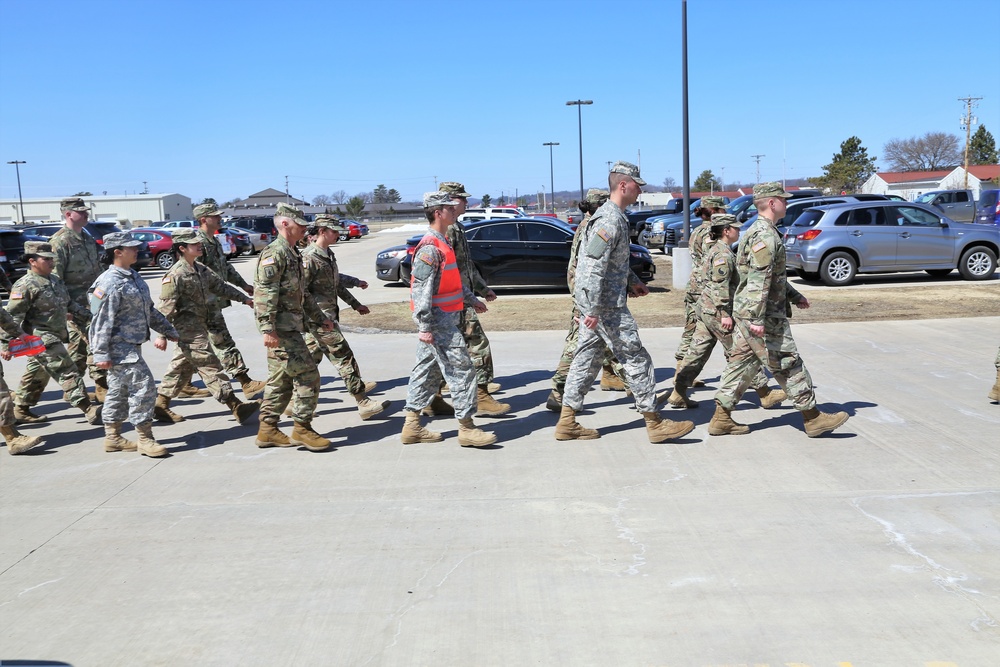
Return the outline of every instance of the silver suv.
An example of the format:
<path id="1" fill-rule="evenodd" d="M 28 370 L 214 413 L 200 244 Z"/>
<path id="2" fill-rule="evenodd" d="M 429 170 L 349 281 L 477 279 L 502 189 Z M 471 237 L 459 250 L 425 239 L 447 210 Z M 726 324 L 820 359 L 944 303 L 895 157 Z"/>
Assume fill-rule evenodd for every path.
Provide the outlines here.
<path id="1" fill-rule="evenodd" d="M 839 286 L 850 284 L 858 273 L 884 273 L 922 270 L 935 277 L 944 277 L 957 268 L 966 280 L 984 280 L 995 275 L 1000 248 L 1000 228 L 952 221 L 927 205 L 894 201 L 870 201 L 819 206 L 804 210 L 784 234 L 788 269 L 796 269 L 805 279 L 820 279 L 828 285 Z"/>

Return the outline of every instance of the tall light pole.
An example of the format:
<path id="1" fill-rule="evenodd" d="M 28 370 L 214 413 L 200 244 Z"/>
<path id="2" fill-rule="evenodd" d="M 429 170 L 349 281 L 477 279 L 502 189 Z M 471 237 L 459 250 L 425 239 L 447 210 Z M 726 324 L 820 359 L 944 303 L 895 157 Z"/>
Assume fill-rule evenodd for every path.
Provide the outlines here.
<path id="1" fill-rule="evenodd" d="M 20 209 L 20 223 L 24 224 L 23 198 L 22 197 L 20 180 L 19 175 L 19 164 L 26 164 L 26 161 L 15 160 L 13 161 L 9 161 L 8 164 L 14 164 L 15 166 L 17 177 L 19 199 Z"/>
<path id="2" fill-rule="evenodd" d="M 551 211 L 549 212 L 555 213 L 554 200 L 554 181 L 553 158 L 553 147 L 560 144 L 558 142 L 546 142 L 541 145 L 550 147 L 550 205 Z"/>
<path id="3" fill-rule="evenodd" d="M 578 100 L 565 102 L 567 106 L 577 106 L 578 110 L 578 120 L 580 160 L 580 202 L 584 201 L 583 161 L 582 142 L 582 114 L 581 107 L 584 105 L 593 105 L 593 100 Z"/>

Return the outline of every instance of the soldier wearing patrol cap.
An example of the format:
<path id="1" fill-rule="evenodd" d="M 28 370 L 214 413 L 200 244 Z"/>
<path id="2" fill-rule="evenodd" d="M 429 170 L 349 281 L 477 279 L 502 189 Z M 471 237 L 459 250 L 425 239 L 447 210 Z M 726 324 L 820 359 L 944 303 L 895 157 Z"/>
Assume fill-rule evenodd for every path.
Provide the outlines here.
<path id="1" fill-rule="evenodd" d="M 601 365 L 604 345 L 608 346 L 625 367 L 637 409 L 642 413 L 650 442 L 657 443 L 683 436 L 694 428 L 691 421 L 675 422 L 661 417 L 657 409 L 652 359 L 639 338 L 637 325 L 627 306 L 630 241 L 628 222 L 624 210 L 636 201 L 645 182 L 641 179 L 638 167 L 626 162 L 617 162 L 612 166 L 609 176 L 610 198 L 593 216 L 582 237 L 575 281 L 574 302 L 582 317 L 577 349 L 568 373 L 560 418 L 555 430 L 556 440 L 591 439 L 601 437 L 596 430 L 583 428 L 575 419 Z"/>
<path id="2" fill-rule="evenodd" d="M 104 257 L 109 260 L 110 267 L 97 278 L 90 293 L 92 318 L 89 333 L 91 349 L 96 365 L 107 371 L 108 390 L 102 416 L 105 430 L 104 448 L 106 452 L 136 451 L 151 458 L 167 455 L 167 449 L 155 441 L 152 431 L 152 421 L 157 394 L 155 380 L 142 355 L 142 344 L 148 340 L 150 328 L 177 342 L 179 333 L 162 313 L 155 308 L 147 284 L 131 266 L 135 263 L 142 242 L 126 232 L 117 232 L 103 236 Z M 139 435 L 138 444 L 121 436 L 121 427 L 126 419 L 132 423 Z M 166 349 L 165 339 L 158 339 L 154 345 L 161 350 Z"/>
<path id="3" fill-rule="evenodd" d="M 249 376 L 249 369 L 230 332 L 223 314 L 223 309 L 232 305 L 229 299 L 211 294 L 206 294 L 210 307 L 207 323 L 210 342 L 228 376 L 239 383 L 246 400 L 253 400 L 262 394 L 265 382 L 254 380 Z M 247 283 L 226 257 L 216 235 L 220 228 L 222 213 L 215 204 L 207 203 L 195 207 L 193 214 L 199 225 L 198 233 L 203 251 L 197 261 L 207 266 L 224 281 L 234 285 L 253 297 L 253 286 Z M 187 395 L 192 395 L 191 388 L 187 387 L 181 392 Z"/>
<path id="4" fill-rule="evenodd" d="M 107 372 L 97 367 L 88 351 L 87 331 L 90 323 L 90 313 L 87 292 L 102 270 L 99 260 L 100 250 L 96 240 L 84 230 L 91 210 L 81 198 L 74 197 L 62 200 L 60 207 L 66 225 L 51 237 L 50 242 L 56 256 L 52 273 L 63 281 L 71 299 L 80 307 L 68 324 L 69 338 L 67 345 L 68 352 L 78 368 L 81 379 L 88 371 L 95 384 L 96 401 L 102 402 L 107 389 Z"/>
<path id="5" fill-rule="evenodd" d="M 766 365 L 803 417 L 806 434 L 811 438 L 832 431 L 847 421 L 847 412 L 823 413 L 817 409 L 812 380 L 798 352 L 789 325 L 790 303 L 802 308 L 809 308 L 809 301 L 787 283 L 784 246 L 774 224 L 785 215 L 787 194 L 779 181 L 755 185 L 753 193 L 758 218 L 740 241 L 736 254 L 736 267 L 739 274 L 739 283 L 733 298 L 734 342 L 716 397 L 716 410 L 708 427 L 710 435 L 743 434 L 749 432 L 748 426 L 733 421 L 731 414 L 737 400 L 747 388 L 755 375 L 757 364 Z"/>
<path id="6" fill-rule="evenodd" d="M 302 252 L 305 285 L 307 293 L 311 295 L 328 319 L 334 322 L 334 327 L 328 331 L 310 321 L 304 340 L 316 364 L 320 363 L 324 355 L 336 366 L 348 390 L 356 400 L 361 420 L 367 420 L 383 411 L 389 405 L 388 401 L 378 402 L 368 398 L 367 393 L 375 388 L 375 382 L 366 383 L 362 379 L 360 369 L 353 352 L 339 327 L 339 316 L 338 297 L 344 300 L 355 310 L 363 315 L 370 314 L 369 308 L 357 301 L 349 291 L 348 286 L 368 287 L 367 282 L 340 273 L 332 247 L 346 230 L 338 219 L 328 214 L 322 214 L 315 217 L 310 231 L 315 240 Z"/>
<path id="7" fill-rule="evenodd" d="M 302 337 L 310 320 L 320 323 L 323 329 L 331 330 L 335 325 L 305 290 L 302 257 L 296 246 L 305 236 L 309 224 L 300 210 L 288 204 L 279 203 L 273 220 L 279 236 L 259 254 L 254 283 L 254 303 L 256 322 L 267 350 L 269 377 L 265 389 L 256 444 L 262 448 L 301 445 L 312 451 L 321 451 L 329 448 L 331 442 L 317 433 L 312 427 L 320 386 L 320 376 L 317 366 Z M 295 425 L 290 438 L 277 429 L 278 420 L 291 401 L 292 414 Z"/>
<path id="8" fill-rule="evenodd" d="M 41 337 L 46 347 L 45 351 L 29 359 L 19 387 L 14 396 L 15 417 L 19 423 L 47 421 L 44 417 L 31 412 L 30 408 L 37 404 L 50 376 L 63 387 L 64 395 L 71 404 L 84 412 L 89 423 L 99 423 L 101 415 L 100 406 L 92 403 L 86 392 L 80 370 L 71 357 L 66 347 L 70 337 L 67 322 L 70 315 L 81 321 L 89 321 L 90 312 L 82 313 L 82 307 L 72 299 L 64 283 L 53 271 L 56 256 L 49 243 L 30 241 L 24 245 L 24 258 L 29 265 L 30 271 L 14 284 L 8 303 L 7 309 L 21 328 Z"/>

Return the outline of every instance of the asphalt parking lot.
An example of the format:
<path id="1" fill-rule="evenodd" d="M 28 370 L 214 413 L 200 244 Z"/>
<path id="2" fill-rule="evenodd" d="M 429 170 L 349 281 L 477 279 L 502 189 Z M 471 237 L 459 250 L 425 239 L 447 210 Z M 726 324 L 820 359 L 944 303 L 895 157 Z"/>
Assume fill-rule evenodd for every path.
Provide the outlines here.
<path id="1" fill-rule="evenodd" d="M 668 415 L 693 419 L 697 429 L 679 442 L 652 446 L 625 395 L 594 390 L 579 421 L 602 432 L 597 442 L 556 442 L 552 433 L 557 417 L 542 406 L 562 343 L 563 332 L 505 332 L 491 336 L 502 395 L 515 409 L 502 419 L 479 420 L 499 437 L 497 446 L 479 451 L 458 447 L 454 419 L 434 420 L 444 443 L 403 446 L 398 439 L 415 335 L 349 332 L 365 378 L 380 381 L 376 396 L 393 402 L 384 418 L 362 422 L 328 361 L 315 428 L 334 441 L 334 451 L 256 449 L 254 424 L 240 427 L 213 399 L 173 402 L 188 421 L 154 429 L 173 454 L 164 460 L 101 451 L 101 429 L 90 426 L 49 387 L 38 410 L 51 421 L 22 429 L 47 441 L 35 454 L 0 458 L 0 654 L 3 664 L 138 665 L 751 665 L 992 667 L 1000 662 L 1000 406 L 987 401 L 1000 334 L 1000 316 L 961 319 L 792 325 L 822 405 L 846 408 L 853 418 L 830 438 L 807 439 L 793 409 L 765 411 L 747 399 L 735 415 L 753 428 L 746 437 L 708 437 L 712 393 L 723 364 L 717 352 L 703 374 L 710 386 L 693 394 L 701 407 Z M 371 303 L 401 289 L 375 285 L 373 255 L 394 242 L 375 234 L 337 248 L 341 268 L 373 283 L 361 300 Z M 256 379 L 267 365 L 248 307 L 227 310 L 227 319 Z M 662 387 L 670 381 L 679 328 L 642 330 Z M 145 357 L 159 378 L 170 356 L 147 345 Z M 24 360 L 3 363 L 8 383 L 17 382 Z M 247 276 L 255 260 L 239 259 Z M 158 273 L 147 274 L 155 295 Z"/>

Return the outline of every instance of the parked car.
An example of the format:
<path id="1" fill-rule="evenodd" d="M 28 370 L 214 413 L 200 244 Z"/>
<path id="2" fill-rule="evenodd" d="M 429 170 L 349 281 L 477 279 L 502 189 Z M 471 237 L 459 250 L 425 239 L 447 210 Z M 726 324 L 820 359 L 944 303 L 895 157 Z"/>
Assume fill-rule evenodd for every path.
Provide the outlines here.
<path id="1" fill-rule="evenodd" d="M 786 205 L 786 213 L 782 218 L 775 222 L 775 227 L 779 235 L 783 235 L 787 229 L 799 216 L 806 209 L 822 205 L 863 201 L 888 201 L 884 195 L 874 194 L 859 194 L 855 195 L 842 195 L 789 199 Z M 758 219 L 755 211 L 741 226 L 741 230 L 745 232 Z"/>
<path id="2" fill-rule="evenodd" d="M 354 221 L 344 221 L 345 226 L 347 229 L 347 238 L 343 240 L 348 240 L 362 237 L 362 233 L 361 229 L 360 224 Z"/>
<path id="3" fill-rule="evenodd" d="M 251 254 L 257 253 L 273 241 L 277 234 L 276 230 L 273 223 L 273 218 L 255 217 L 235 217 L 227 221 L 227 225 L 236 227 L 247 232 L 253 247 Z"/>
<path id="4" fill-rule="evenodd" d="M 1000 225 L 1000 190 L 994 189 L 992 190 L 984 190 L 980 192 L 980 198 L 977 204 L 977 211 L 975 223 L 986 224 Z"/>
<path id="5" fill-rule="evenodd" d="M 365 236 L 369 234 L 369 228 L 367 224 L 356 220 L 350 219 L 342 219 L 340 222 L 346 226 L 350 232 L 350 225 L 355 225 L 357 226 L 361 236 Z M 355 238 L 353 235 L 351 238 Z"/>
<path id="6" fill-rule="evenodd" d="M 220 227 L 220 233 L 227 234 L 234 247 L 234 251 L 229 255 L 229 259 L 234 259 L 244 253 L 251 253 L 253 246 L 248 233 L 244 230 L 234 227 Z"/>
<path id="7" fill-rule="evenodd" d="M 946 216 L 958 222 L 973 222 L 976 217 L 976 204 L 972 190 L 946 190 L 926 192 L 916 198 L 915 202 L 929 205 L 937 209 Z"/>
<path id="8" fill-rule="evenodd" d="M 376 276 L 381 280 L 388 282 L 395 282 L 402 281 L 400 273 L 400 263 L 402 259 L 407 253 L 407 246 L 404 244 L 388 248 L 378 253 L 376 257 Z"/>
<path id="9" fill-rule="evenodd" d="M 99 245 L 103 245 L 103 237 L 107 234 L 122 231 L 115 223 L 95 221 L 90 221 L 84 226 L 84 230 L 92 236 Z M 48 239 L 65 226 L 60 223 L 33 225 L 23 228 L 25 231 L 29 230 L 32 234 Z"/>
<path id="10" fill-rule="evenodd" d="M 48 242 L 48 238 L 34 233 L 31 227 L 24 228 L 10 227 L 0 227 L 0 246 L 3 256 L 0 260 L 0 267 L 12 282 L 24 274 L 27 269 L 27 264 L 21 260 L 25 242 L 32 241 Z"/>
<path id="11" fill-rule="evenodd" d="M 487 283 L 493 287 L 567 287 L 566 277 L 573 234 L 572 228 L 562 221 L 549 218 L 517 218 L 513 219 L 493 219 L 464 224 L 472 259 Z M 647 249 L 637 244 L 631 244 L 630 267 L 646 283 L 655 278 L 655 266 Z M 417 235 L 407 240 L 407 255 L 401 259 L 399 267 L 400 281 L 409 282 L 412 262 L 412 252 L 423 235 Z"/>
<path id="12" fill-rule="evenodd" d="M 505 218 L 509 219 L 514 218 L 524 217 L 525 213 L 521 208 L 510 206 L 502 206 L 502 207 L 468 208 L 457 220 L 464 223 L 488 219 Z"/>
<path id="13" fill-rule="evenodd" d="M 166 229 L 183 228 L 195 228 L 199 226 L 197 221 L 191 220 L 175 220 L 171 221 L 167 221 L 162 223 L 155 223 L 155 226 L 161 227 Z"/>
<path id="14" fill-rule="evenodd" d="M 170 268 L 174 262 L 174 258 L 171 252 L 172 244 L 172 238 L 169 230 L 165 230 L 158 228 L 135 228 L 129 231 L 133 237 L 145 242 L 151 252 L 153 265 L 165 270 Z"/>
<path id="15" fill-rule="evenodd" d="M 1000 250 L 1000 227 L 954 222 L 929 205 L 888 200 L 832 204 L 806 209 L 790 226 L 784 238 L 787 266 L 807 279 L 821 278 L 827 285 L 838 286 L 850 284 L 858 273 L 883 273 L 922 270 L 935 277 L 943 277 L 957 268 L 966 280 L 984 280 L 994 275 Z"/>
<path id="16" fill-rule="evenodd" d="M 632 242 L 636 242 L 647 246 L 648 240 L 649 219 L 655 217 L 671 214 L 670 210 L 660 209 L 656 209 L 658 210 L 626 212 Z"/>

